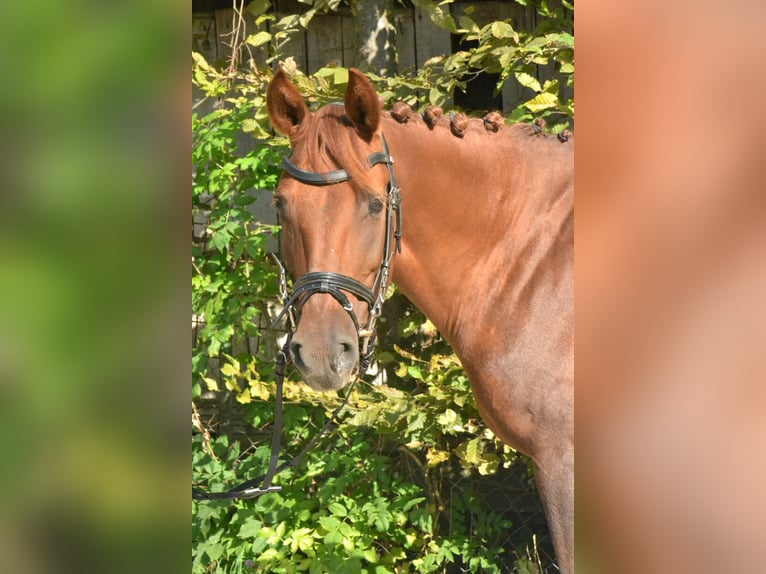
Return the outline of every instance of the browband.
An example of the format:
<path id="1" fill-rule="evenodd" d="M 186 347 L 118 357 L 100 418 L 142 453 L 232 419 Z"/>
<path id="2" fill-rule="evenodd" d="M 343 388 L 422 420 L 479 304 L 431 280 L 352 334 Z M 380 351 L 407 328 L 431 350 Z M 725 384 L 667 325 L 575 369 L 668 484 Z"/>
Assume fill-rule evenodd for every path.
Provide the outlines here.
<path id="1" fill-rule="evenodd" d="M 283 167 L 288 174 L 299 181 L 306 184 L 324 186 L 349 181 L 351 177 L 346 170 L 342 169 L 325 172 L 313 172 L 304 170 L 296 166 L 288 157 L 283 158 Z M 384 164 L 391 165 L 393 161 L 387 152 L 374 152 L 368 158 L 368 163 L 370 167 L 379 164 Z"/>

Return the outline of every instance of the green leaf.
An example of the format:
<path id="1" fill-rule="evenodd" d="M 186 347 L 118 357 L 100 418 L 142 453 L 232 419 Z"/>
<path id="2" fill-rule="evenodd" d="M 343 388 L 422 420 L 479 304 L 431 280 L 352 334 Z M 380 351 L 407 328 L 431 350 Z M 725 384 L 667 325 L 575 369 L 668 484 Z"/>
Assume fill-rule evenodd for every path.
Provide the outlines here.
<path id="1" fill-rule="evenodd" d="M 306 552 L 311 550 L 314 544 L 314 540 L 312 536 L 313 531 L 311 529 L 303 527 L 296 530 L 290 535 L 291 543 L 290 547 L 292 554 L 296 554 L 299 551 Z"/>
<path id="2" fill-rule="evenodd" d="M 323 67 L 314 72 L 314 76 L 320 78 L 329 77 L 334 75 L 336 68 L 332 67 Z"/>
<path id="3" fill-rule="evenodd" d="M 484 453 L 481 457 L 481 461 L 477 467 L 479 474 L 484 475 L 490 475 L 496 473 L 500 465 L 500 458 L 496 455 L 492 453 Z"/>
<path id="4" fill-rule="evenodd" d="M 412 508 L 416 506 L 420 503 L 426 500 L 428 500 L 424 497 L 417 497 L 411 499 L 407 501 L 402 509 L 405 512 L 409 512 Z"/>
<path id="5" fill-rule="evenodd" d="M 384 505 L 386 500 L 382 499 L 378 499 L 378 505 L 374 506 L 368 502 L 363 508 L 367 513 L 367 526 L 373 526 L 380 532 L 387 532 L 389 528 L 393 516 L 389 510 Z"/>
<path id="6" fill-rule="evenodd" d="M 440 89 L 436 87 L 432 87 L 429 92 L 429 102 L 433 105 L 440 105 L 444 102 L 444 98 L 443 93 Z"/>
<path id="7" fill-rule="evenodd" d="M 348 84 L 349 78 L 349 73 L 347 68 L 339 67 L 334 70 L 333 80 L 336 86 L 340 86 Z"/>
<path id="8" fill-rule="evenodd" d="M 350 523 L 342 522 L 339 527 L 339 532 L 346 538 L 356 538 L 360 536 L 360 532 L 354 528 Z"/>
<path id="9" fill-rule="evenodd" d="M 260 31 L 250 36 L 246 40 L 246 42 L 251 45 L 256 47 L 267 43 L 272 39 L 272 34 L 268 32 L 264 31 Z"/>
<path id="10" fill-rule="evenodd" d="M 374 564 L 378 562 L 378 557 L 377 553 L 374 548 L 366 548 L 361 551 L 361 558 L 362 558 L 371 564 Z"/>
<path id="11" fill-rule="evenodd" d="M 458 431 L 462 430 L 462 421 L 460 416 L 452 409 L 448 408 L 437 417 L 438 424 L 442 426 L 447 433 L 452 434 L 457 430 Z"/>
<path id="12" fill-rule="evenodd" d="M 213 235 L 209 242 L 210 246 L 219 251 L 222 252 L 226 249 L 231 238 L 230 233 L 224 229 L 222 229 Z"/>
<path id="13" fill-rule="evenodd" d="M 304 28 L 306 28 L 317 12 L 316 8 L 312 8 L 304 13 L 298 17 L 298 21 L 300 25 Z"/>
<path id="14" fill-rule="evenodd" d="M 210 391 L 219 391 L 219 387 L 217 382 L 215 379 L 208 377 L 203 377 L 204 380 L 207 386 Z"/>
<path id="15" fill-rule="evenodd" d="M 535 113 L 558 106 L 559 99 L 556 95 L 547 92 L 543 92 L 523 104 L 523 106 L 530 110 L 531 112 Z"/>
<path id="16" fill-rule="evenodd" d="M 244 9 L 245 12 L 250 12 L 255 18 L 263 14 L 270 8 L 271 4 L 270 0 L 252 0 Z"/>
<path id="17" fill-rule="evenodd" d="M 347 511 L 345 507 L 337 502 L 333 502 L 328 505 L 328 508 L 333 515 L 343 517 L 347 516 Z"/>
<path id="18" fill-rule="evenodd" d="M 517 48 L 510 46 L 502 46 L 492 51 L 493 55 L 497 57 L 499 65 L 505 70 L 511 68 L 511 64 L 515 62 L 518 51 Z M 502 76 L 500 80 L 501 85 L 504 79 Z"/>
<path id="19" fill-rule="evenodd" d="M 518 82 L 523 86 L 531 89 L 537 92 L 541 92 L 542 88 L 538 80 L 530 74 L 523 72 L 516 72 L 515 76 Z"/>
<path id="20" fill-rule="evenodd" d="M 248 539 L 255 538 L 258 534 L 263 525 L 261 521 L 256 519 L 250 516 L 246 521 L 240 528 L 239 532 L 237 534 L 238 538 Z"/>
<path id="21" fill-rule="evenodd" d="M 450 456 L 450 452 L 431 448 L 428 451 L 426 455 L 427 465 L 429 468 L 434 467 L 445 461 L 449 460 Z"/>
<path id="22" fill-rule="evenodd" d="M 247 133 L 255 131 L 260 127 L 259 123 L 253 119 L 248 118 L 248 119 L 243 120 L 242 124 L 242 130 Z"/>
<path id="23" fill-rule="evenodd" d="M 195 65 L 201 68 L 201 71 L 209 71 L 211 70 L 210 66 L 202 54 L 192 51 L 192 58 Z M 203 81 L 207 78 L 204 74 L 201 77 Z"/>
<path id="24" fill-rule="evenodd" d="M 499 39 L 506 38 L 513 38 L 518 43 L 519 39 L 518 35 L 509 23 L 501 21 L 496 21 L 491 24 L 491 32 L 494 37 Z"/>
<path id="25" fill-rule="evenodd" d="M 418 380 L 424 380 L 424 378 L 420 368 L 418 365 L 411 365 L 407 367 L 407 373 L 412 377 Z"/>
<path id="26" fill-rule="evenodd" d="M 480 457 L 481 450 L 480 445 L 481 438 L 477 437 L 464 442 L 456 449 L 456 453 L 463 462 L 469 465 L 474 466 L 481 462 Z"/>
<path id="27" fill-rule="evenodd" d="M 205 544 L 203 550 L 207 554 L 211 561 L 216 561 L 220 559 L 223 554 L 224 550 L 224 546 L 220 543 L 215 543 Z"/>
<path id="28" fill-rule="evenodd" d="M 543 91 L 553 94 L 558 95 L 559 89 L 559 83 L 558 79 L 550 79 L 545 82 L 542 88 Z"/>
<path id="29" fill-rule="evenodd" d="M 479 28 L 475 21 L 465 15 L 458 16 L 458 21 L 461 28 L 469 32 L 475 32 L 479 30 Z"/>
<path id="30" fill-rule="evenodd" d="M 323 539 L 324 543 L 328 545 L 335 546 L 342 544 L 343 540 L 344 540 L 343 536 L 340 532 L 336 529 L 328 532 Z"/>
<path id="31" fill-rule="evenodd" d="M 322 527 L 329 532 L 336 531 L 339 527 L 341 523 L 337 518 L 329 516 L 323 516 L 319 518 L 319 522 Z"/>
<path id="32" fill-rule="evenodd" d="M 276 536 L 280 537 L 280 538 L 284 537 L 285 532 L 287 526 L 285 522 L 282 522 L 277 526 L 276 531 Z"/>
<path id="33" fill-rule="evenodd" d="M 230 377 L 239 375 L 239 371 L 231 364 L 227 363 L 222 366 L 220 370 L 223 375 Z"/>
<path id="34" fill-rule="evenodd" d="M 563 44 L 570 47 L 574 47 L 574 37 L 567 32 L 563 32 L 558 35 L 557 40 Z"/>

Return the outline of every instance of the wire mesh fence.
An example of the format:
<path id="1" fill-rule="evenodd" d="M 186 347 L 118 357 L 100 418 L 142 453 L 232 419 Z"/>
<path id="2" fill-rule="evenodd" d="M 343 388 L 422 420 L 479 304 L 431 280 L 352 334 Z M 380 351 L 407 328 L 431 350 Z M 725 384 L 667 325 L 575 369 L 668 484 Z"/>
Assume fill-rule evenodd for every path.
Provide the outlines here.
<path id="1" fill-rule="evenodd" d="M 558 573 L 555 556 L 542 505 L 526 457 L 521 457 L 507 469 L 501 468 L 496 474 L 478 478 L 476 488 L 488 508 L 504 517 L 510 525 L 507 529 L 503 544 L 507 561 L 508 572 L 524 572 L 546 574 Z M 472 516 L 472 521 L 480 518 Z"/>

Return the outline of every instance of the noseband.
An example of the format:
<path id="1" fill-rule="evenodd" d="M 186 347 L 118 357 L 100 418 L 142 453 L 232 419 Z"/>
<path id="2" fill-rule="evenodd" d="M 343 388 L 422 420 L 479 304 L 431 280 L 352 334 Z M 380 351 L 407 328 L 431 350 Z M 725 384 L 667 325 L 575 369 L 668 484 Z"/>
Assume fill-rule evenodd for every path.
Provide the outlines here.
<path id="1" fill-rule="evenodd" d="M 383 255 L 378 272 L 371 288 L 351 277 L 331 271 L 310 272 L 299 278 L 293 285 L 292 292 L 288 291 L 286 270 L 282 260 L 276 257 L 280 270 L 280 294 L 284 307 L 273 323 L 278 324 L 286 315 L 289 320 L 289 338 L 295 332 L 302 309 L 310 297 L 318 293 L 331 294 L 349 315 L 356 329 L 359 343 L 360 372 L 364 373 L 372 361 L 375 337 L 374 330 L 376 321 L 380 314 L 388 286 L 391 261 L 395 252 L 401 252 L 401 197 L 392 166 L 393 162 L 384 136 L 382 136 L 383 151 L 372 154 L 366 159 L 370 168 L 378 164 L 385 164 L 389 173 L 386 208 L 386 232 Z M 347 171 L 342 169 L 328 172 L 313 172 L 300 169 L 288 158 L 284 158 L 283 167 L 290 176 L 304 184 L 315 186 L 326 186 L 348 181 L 352 178 Z M 367 324 L 362 326 L 346 293 L 351 293 L 367 304 L 369 312 Z M 396 244 L 392 249 L 392 239 Z"/>

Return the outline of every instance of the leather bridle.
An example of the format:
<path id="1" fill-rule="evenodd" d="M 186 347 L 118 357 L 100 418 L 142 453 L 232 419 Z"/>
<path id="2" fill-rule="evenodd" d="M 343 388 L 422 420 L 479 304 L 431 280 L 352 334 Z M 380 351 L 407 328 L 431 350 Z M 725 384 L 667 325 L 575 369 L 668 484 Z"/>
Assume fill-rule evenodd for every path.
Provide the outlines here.
<path id="1" fill-rule="evenodd" d="M 332 295 L 349 315 L 355 327 L 358 336 L 360 373 L 365 373 L 373 358 L 375 337 L 374 327 L 385 299 L 389 280 L 391 263 L 395 252 L 401 252 L 402 227 L 401 222 L 401 196 L 393 168 L 393 162 L 385 137 L 381 135 L 383 151 L 371 154 L 366 160 L 370 168 L 378 164 L 385 164 L 389 173 L 386 207 L 386 233 L 382 259 L 372 288 L 353 278 L 333 271 L 310 272 L 299 278 L 293 285 L 292 293 L 288 292 L 286 268 L 280 258 L 276 258 L 280 269 L 280 293 L 284 307 L 275 320 L 275 325 L 288 315 L 290 335 L 295 332 L 303 307 L 311 296 L 320 293 Z M 284 158 L 283 167 L 290 176 L 304 184 L 315 186 L 326 186 L 348 181 L 352 178 L 345 169 L 326 172 L 310 172 L 297 167 L 289 158 Z M 367 304 L 369 312 L 367 324 L 362 326 L 346 293 L 351 293 Z"/>
<path id="2" fill-rule="evenodd" d="M 276 390 L 275 417 L 269 466 L 266 475 L 248 480 L 224 492 L 208 492 L 192 486 L 192 499 L 197 500 L 226 500 L 254 498 L 263 494 L 278 491 L 281 487 L 272 485 L 273 478 L 279 473 L 298 464 L 306 453 L 332 428 L 339 413 L 351 395 L 350 389 L 343 401 L 317 435 L 289 462 L 277 465 L 281 446 L 284 372 L 290 361 L 289 347 L 292 336 L 296 330 L 302 308 L 310 297 L 318 293 L 327 293 L 336 299 L 350 316 L 356 329 L 359 342 L 359 373 L 364 373 L 370 365 L 374 353 L 375 323 L 380 314 L 388 286 L 391 263 L 395 252 L 401 252 L 402 223 L 401 212 L 401 197 L 393 169 L 393 162 L 385 137 L 381 135 L 383 151 L 371 154 L 367 160 L 370 168 L 378 164 L 386 164 L 389 174 L 386 208 L 386 233 L 382 260 L 376 277 L 371 288 L 351 277 L 335 272 L 313 272 L 305 274 L 295 282 L 291 294 L 288 289 L 286 268 L 280 257 L 275 257 L 280 270 L 280 296 L 284 307 L 273 323 L 278 324 L 286 315 L 289 319 L 287 340 L 278 354 L 275 368 Z M 290 176 L 307 185 L 322 186 L 345 182 L 352 178 L 344 169 L 327 172 L 311 172 L 300 169 L 288 158 L 284 158 L 283 167 Z M 367 303 L 369 311 L 367 324 L 362 328 L 346 292 L 350 293 Z"/>

